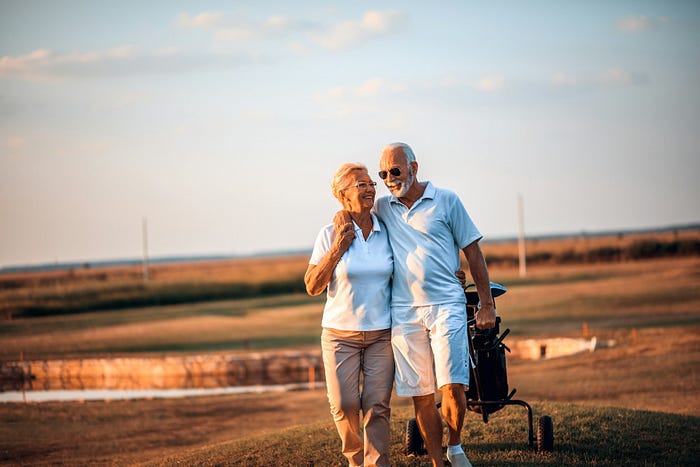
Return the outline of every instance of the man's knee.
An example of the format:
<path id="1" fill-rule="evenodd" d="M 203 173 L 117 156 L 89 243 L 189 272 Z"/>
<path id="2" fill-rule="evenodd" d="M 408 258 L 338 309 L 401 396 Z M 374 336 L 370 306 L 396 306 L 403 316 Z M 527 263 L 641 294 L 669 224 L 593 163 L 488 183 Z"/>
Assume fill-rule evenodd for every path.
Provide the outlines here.
<path id="1" fill-rule="evenodd" d="M 420 409 L 436 405 L 435 404 L 435 398 L 434 394 L 429 394 L 427 395 L 417 396 L 413 396 L 413 403 L 416 410 L 417 411 Z"/>
<path id="2" fill-rule="evenodd" d="M 465 385 L 461 384 L 446 384 L 440 388 L 443 396 L 443 401 L 448 401 L 459 407 L 466 407 L 466 389 Z"/>

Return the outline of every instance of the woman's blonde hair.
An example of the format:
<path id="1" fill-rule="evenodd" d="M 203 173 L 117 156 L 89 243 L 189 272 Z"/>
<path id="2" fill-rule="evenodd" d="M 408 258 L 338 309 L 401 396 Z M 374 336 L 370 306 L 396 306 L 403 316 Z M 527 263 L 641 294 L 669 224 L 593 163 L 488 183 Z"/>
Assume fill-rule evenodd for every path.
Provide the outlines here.
<path id="1" fill-rule="evenodd" d="M 342 205 L 341 191 L 348 187 L 346 179 L 353 171 L 361 171 L 368 172 L 367 167 L 359 163 L 344 163 L 336 170 L 331 184 L 332 194 Z"/>

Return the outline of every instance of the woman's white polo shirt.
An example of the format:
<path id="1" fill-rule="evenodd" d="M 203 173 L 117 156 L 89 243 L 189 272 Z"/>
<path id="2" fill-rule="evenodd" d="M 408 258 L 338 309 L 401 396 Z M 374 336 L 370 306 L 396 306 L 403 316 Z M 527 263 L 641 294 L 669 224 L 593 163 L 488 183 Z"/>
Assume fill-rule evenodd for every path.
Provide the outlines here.
<path id="1" fill-rule="evenodd" d="M 356 237 L 338 262 L 327 289 L 327 297 L 322 320 L 322 327 L 341 330 L 370 331 L 391 328 L 390 303 L 390 283 L 393 270 L 393 257 L 386 229 L 372 213 L 373 229 L 366 241 L 361 230 L 353 221 Z M 334 239 L 335 233 L 333 223 L 323 227 L 317 237 L 309 264 L 317 265 L 324 256 L 329 252 Z"/>

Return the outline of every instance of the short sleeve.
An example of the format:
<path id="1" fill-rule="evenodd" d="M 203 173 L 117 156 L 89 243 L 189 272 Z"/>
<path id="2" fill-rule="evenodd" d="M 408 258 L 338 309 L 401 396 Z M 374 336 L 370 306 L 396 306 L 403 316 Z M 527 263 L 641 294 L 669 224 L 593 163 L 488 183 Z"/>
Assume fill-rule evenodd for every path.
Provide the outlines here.
<path id="1" fill-rule="evenodd" d="M 329 224 L 322 228 L 317 236 L 313 249 L 311 257 L 309 260 L 309 264 L 317 265 L 321 260 L 330 250 L 332 233 L 334 228 L 333 224 Z"/>

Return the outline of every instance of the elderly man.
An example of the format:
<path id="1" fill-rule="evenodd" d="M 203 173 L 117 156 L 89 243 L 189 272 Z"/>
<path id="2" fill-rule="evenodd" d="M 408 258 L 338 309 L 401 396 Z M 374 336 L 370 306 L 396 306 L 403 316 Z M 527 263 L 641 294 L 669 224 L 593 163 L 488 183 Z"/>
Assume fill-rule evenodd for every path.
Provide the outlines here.
<path id="1" fill-rule="evenodd" d="M 398 396 L 412 397 L 418 424 L 433 466 L 442 466 L 442 424 L 435 400 L 436 386 L 442 393 L 442 415 L 449 429 L 447 456 L 452 466 L 471 466 L 461 446 L 461 434 L 466 408 L 465 390 L 470 381 L 464 289 L 455 273 L 460 267 L 460 249 L 464 252 L 480 298 L 480 309 L 475 317 L 478 328 L 491 328 L 495 326 L 496 314 L 490 288 L 488 271 L 478 242 L 482 237 L 456 194 L 417 180 L 418 164 L 410 147 L 402 142 L 385 146 L 381 156 L 379 175 L 392 194 L 376 200 L 375 213 L 386 225 L 394 258 L 391 311 L 392 319 L 392 344 L 396 366 L 396 392 Z"/>

